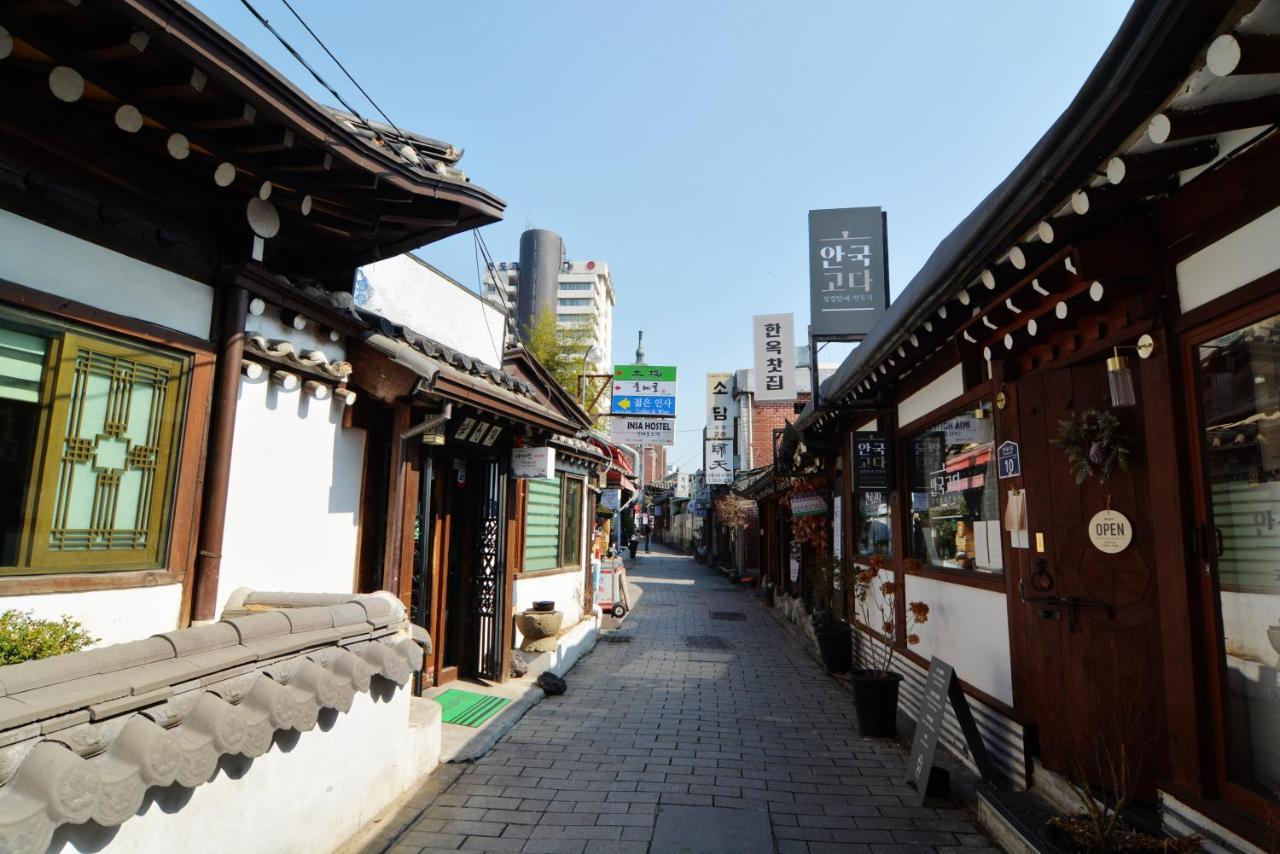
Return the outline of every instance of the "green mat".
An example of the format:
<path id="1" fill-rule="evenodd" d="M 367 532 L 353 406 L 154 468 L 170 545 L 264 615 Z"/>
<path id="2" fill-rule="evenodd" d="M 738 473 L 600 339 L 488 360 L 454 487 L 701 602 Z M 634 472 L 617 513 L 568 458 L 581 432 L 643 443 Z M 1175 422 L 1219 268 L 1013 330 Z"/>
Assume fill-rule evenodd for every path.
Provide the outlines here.
<path id="1" fill-rule="evenodd" d="M 508 704 L 511 700 L 503 698 L 483 695 L 461 690 L 451 689 L 434 698 L 443 708 L 443 722 L 470 727 L 478 727 Z"/>

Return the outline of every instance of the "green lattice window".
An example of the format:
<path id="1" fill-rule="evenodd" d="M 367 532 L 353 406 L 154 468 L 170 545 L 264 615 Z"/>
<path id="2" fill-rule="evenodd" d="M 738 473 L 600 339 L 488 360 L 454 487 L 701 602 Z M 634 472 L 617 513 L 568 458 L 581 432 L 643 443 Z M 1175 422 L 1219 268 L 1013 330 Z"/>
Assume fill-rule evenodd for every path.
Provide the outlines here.
<path id="1" fill-rule="evenodd" d="M 14 463 L 0 479 L 7 498 L 0 500 L 0 574 L 148 568 L 161 565 L 168 534 L 168 523 L 189 360 L 172 353 L 17 314 L 0 313 L 0 456 Z"/>

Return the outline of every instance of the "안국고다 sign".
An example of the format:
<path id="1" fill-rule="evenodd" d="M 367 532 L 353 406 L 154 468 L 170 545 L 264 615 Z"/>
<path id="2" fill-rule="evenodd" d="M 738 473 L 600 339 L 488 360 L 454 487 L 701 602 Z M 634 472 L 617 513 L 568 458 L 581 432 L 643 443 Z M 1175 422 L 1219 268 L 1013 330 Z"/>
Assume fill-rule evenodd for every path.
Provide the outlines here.
<path id="1" fill-rule="evenodd" d="M 878 206 L 835 209 L 811 210 L 808 215 L 809 231 L 811 318 L 810 331 L 813 335 L 866 335 L 886 312 L 889 303 L 889 287 L 886 272 L 887 245 L 883 212 Z"/>

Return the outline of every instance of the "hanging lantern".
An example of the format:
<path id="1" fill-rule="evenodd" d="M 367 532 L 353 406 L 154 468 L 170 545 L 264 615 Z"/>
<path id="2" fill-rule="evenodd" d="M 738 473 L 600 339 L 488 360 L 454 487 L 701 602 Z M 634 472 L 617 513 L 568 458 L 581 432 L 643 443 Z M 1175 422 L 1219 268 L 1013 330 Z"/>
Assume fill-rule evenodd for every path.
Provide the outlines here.
<path id="1" fill-rule="evenodd" d="M 1120 355 L 1117 347 L 1113 356 L 1107 359 L 1107 370 L 1110 390 L 1112 408 L 1132 406 L 1136 403 L 1136 399 L 1131 371 L 1125 358 Z"/>

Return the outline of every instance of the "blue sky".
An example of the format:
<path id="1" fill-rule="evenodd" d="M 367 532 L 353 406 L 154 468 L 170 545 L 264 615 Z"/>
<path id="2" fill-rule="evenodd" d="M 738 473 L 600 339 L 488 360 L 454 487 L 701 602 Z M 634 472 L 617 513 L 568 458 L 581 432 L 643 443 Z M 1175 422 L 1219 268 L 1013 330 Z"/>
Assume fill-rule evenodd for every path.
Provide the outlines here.
<path id="1" fill-rule="evenodd" d="M 793 311 L 800 340 L 807 318 L 806 212 L 818 208 L 880 204 L 888 213 L 891 291 L 896 296 L 943 237 L 1005 176 L 1068 104 L 1118 28 L 1129 4 L 1118 0 L 967 2 L 650 0 L 645 3 L 470 1 L 459 4 L 383 0 L 367 3 L 294 0 L 294 5 L 398 125 L 467 149 L 461 165 L 475 182 L 508 201 L 506 220 L 482 232 L 496 260 L 517 258 L 519 232 L 534 225 L 562 234 L 571 258 L 607 260 L 617 289 L 613 359 L 630 362 L 639 328 L 644 330 L 648 362 L 680 367 L 679 443 L 667 459 L 699 466 L 704 373 L 749 366 L 751 314 Z M 236 0 L 197 0 L 195 5 L 323 103 L 333 101 Z M 251 1 L 362 114 L 373 112 L 278 0 Z M 417 253 L 472 288 L 477 284 L 472 238 L 463 234 Z"/>

